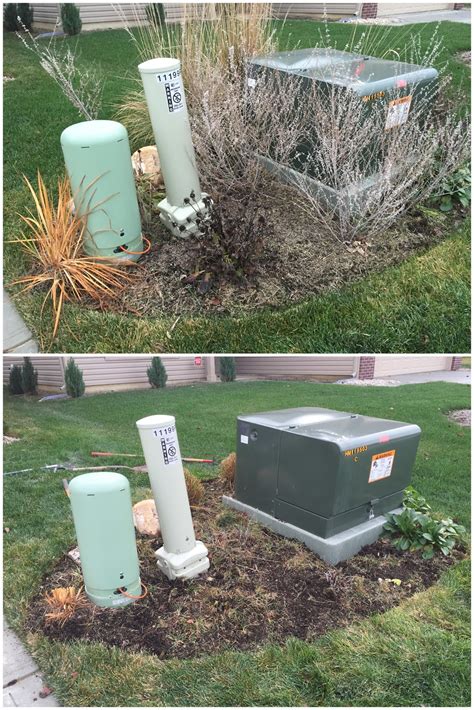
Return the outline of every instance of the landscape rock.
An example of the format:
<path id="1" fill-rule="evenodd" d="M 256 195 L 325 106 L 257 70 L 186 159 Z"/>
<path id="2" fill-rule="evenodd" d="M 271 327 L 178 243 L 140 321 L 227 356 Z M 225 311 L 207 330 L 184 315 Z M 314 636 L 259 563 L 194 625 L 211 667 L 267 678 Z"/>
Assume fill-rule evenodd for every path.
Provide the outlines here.
<path id="1" fill-rule="evenodd" d="M 156 146 L 145 146 L 134 152 L 131 158 L 135 177 L 136 178 L 146 177 L 154 187 L 163 187 L 164 185 L 158 153 Z"/>
<path id="2" fill-rule="evenodd" d="M 157 514 L 155 503 L 153 499 L 147 499 L 136 503 L 133 507 L 133 517 L 135 526 L 137 531 L 145 535 L 156 536 L 160 533 L 160 526 Z"/>

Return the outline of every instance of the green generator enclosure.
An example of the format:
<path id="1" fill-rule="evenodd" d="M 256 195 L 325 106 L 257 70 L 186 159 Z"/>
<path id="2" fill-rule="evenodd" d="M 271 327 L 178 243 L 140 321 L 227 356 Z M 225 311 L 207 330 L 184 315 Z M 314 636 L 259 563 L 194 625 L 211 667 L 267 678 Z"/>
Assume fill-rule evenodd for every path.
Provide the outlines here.
<path id="1" fill-rule="evenodd" d="M 338 90 L 337 100 L 343 101 L 347 91 L 360 98 L 358 120 L 363 122 L 375 110 L 381 118 L 379 123 L 381 132 L 394 129 L 408 121 L 423 96 L 427 112 L 437 94 L 438 71 L 434 68 L 325 48 L 321 49 L 307 49 L 279 52 L 253 58 L 248 62 L 248 83 L 251 88 L 261 81 L 278 80 L 282 86 L 294 76 L 300 77 L 299 101 L 307 101 L 305 94 L 315 96 L 314 92 L 308 93 L 312 85 L 316 85 L 318 100 L 327 102 L 331 91 Z M 261 158 L 268 169 L 290 184 L 300 181 L 302 172 L 316 193 L 333 205 L 337 201 L 336 187 L 332 182 L 332 176 L 324 174 L 324 166 L 318 165 L 318 150 L 321 140 L 315 123 L 314 134 L 309 135 L 299 144 L 289 165 L 281 165 L 267 157 Z M 374 135 L 371 144 L 367 145 L 361 171 L 365 176 L 358 187 L 361 199 L 377 173 L 380 156 L 379 147 L 380 135 Z M 354 186 L 347 186 L 348 198 L 354 200 Z M 417 112 L 417 121 L 425 120 Z"/>
<path id="2" fill-rule="evenodd" d="M 421 431 L 417 425 L 320 408 L 303 407 L 239 416 L 237 422 L 237 459 L 234 498 L 277 519 L 291 524 L 320 537 L 327 538 L 396 508 L 402 503 L 404 489 L 410 482 Z"/>
<path id="3" fill-rule="evenodd" d="M 141 595 L 141 584 L 132 511 L 132 505 L 129 482 L 125 476 L 114 472 L 96 472 L 79 475 L 70 481 L 69 488 L 71 505 L 86 593 L 91 601 L 101 607 L 116 607 L 128 604 Z"/>
<path id="4" fill-rule="evenodd" d="M 107 120 L 94 120 L 74 124 L 65 129 L 61 136 L 61 144 L 67 172 L 70 180 L 75 208 L 78 214 L 86 220 L 86 229 L 84 241 L 84 251 L 91 256 L 128 259 L 136 261 L 143 252 L 143 244 L 140 215 L 133 173 L 128 135 L 124 126 L 118 122 Z"/>

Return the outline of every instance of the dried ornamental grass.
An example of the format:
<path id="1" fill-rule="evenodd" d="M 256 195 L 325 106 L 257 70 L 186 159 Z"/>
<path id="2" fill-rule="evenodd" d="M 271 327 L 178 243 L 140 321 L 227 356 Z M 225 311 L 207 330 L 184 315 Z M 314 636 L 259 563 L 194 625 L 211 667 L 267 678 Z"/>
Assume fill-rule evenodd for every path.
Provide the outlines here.
<path id="1" fill-rule="evenodd" d="M 86 296 L 99 303 L 114 297 L 132 277 L 123 270 L 112 264 L 110 259 L 103 257 L 88 257 L 83 251 L 86 222 L 84 218 L 79 217 L 72 198 L 69 180 L 65 178 L 58 179 L 58 198 L 55 206 L 45 186 L 42 176 L 38 171 L 38 193 L 25 176 L 24 178 L 33 198 L 36 209 L 36 215 L 29 210 L 29 216 L 19 215 L 29 230 L 11 242 L 20 244 L 24 252 L 31 258 L 34 272 L 15 280 L 9 285 L 25 284 L 21 292 L 44 286 L 48 287 L 41 312 L 50 298 L 54 315 L 53 339 L 57 334 L 64 302 L 72 300 L 81 300 Z M 131 266 L 132 262 L 126 261 L 124 265 Z"/>
<path id="2" fill-rule="evenodd" d="M 184 468 L 184 473 L 186 486 L 190 505 L 197 506 L 201 501 L 203 497 L 204 493 L 204 487 L 202 481 L 195 476 L 186 468 Z"/>
<path id="3" fill-rule="evenodd" d="M 71 586 L 69 587 L 59 587 L 54 589 L 45 595 L 45 600 L 47 607 L 51 610 L 45 614 L 45 620 L 46 624 L 56 623 L 61 627 L 74 616 L 77 610 L 88 606 L 88 602 L 83 593 L 82 588 L 78 590 Z"/>
<path id="4" fill-rule="evenodd" d="M 235 477 L 236 465 L 236 452 L 231 452 L 227 457 L 223 459 L 220 465 L 219 472 L 219 477 L 227 483 L 227 484 L 232 485 L 234 481 Z"/>

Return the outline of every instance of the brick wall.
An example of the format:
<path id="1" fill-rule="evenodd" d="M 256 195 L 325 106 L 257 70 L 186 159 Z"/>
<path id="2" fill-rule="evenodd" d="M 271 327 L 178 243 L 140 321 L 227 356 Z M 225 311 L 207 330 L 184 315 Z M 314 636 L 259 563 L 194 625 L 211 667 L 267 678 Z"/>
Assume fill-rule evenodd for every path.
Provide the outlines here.
<path id="1" fill-rule="evenodd" d="M 361 11 L 360 15 L 362 19 L 371 19 L 377 17 L 377 13 L 378 3 L 362 3 Z"/>
<path id="2" fill-rule="evenodd" d="M 462 358 L 460 357 L 454 357 L 452 358 L 451 369 L 452 371 L 460 369 L 462 362 Z"/>
<path id="3" fill-rule="evenodd" d="M 375 356 L 363 356 L 360 358 L 359 369 L 359 373 L 358 375 L 359 379 L 371 379 L 374 377 L 375 361 Z"/>

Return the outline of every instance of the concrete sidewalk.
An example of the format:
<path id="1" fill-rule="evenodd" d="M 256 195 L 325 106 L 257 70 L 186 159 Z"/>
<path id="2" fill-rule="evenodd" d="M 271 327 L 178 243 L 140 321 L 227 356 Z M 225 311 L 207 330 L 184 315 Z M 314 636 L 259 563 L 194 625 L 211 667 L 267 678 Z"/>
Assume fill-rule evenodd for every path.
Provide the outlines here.
<path id="1" fill-rule="evenodd" d="M 387 18 L 387 19 L 394 20 L 394 23 L 406 25 L 407 24 L 412 24 L 447 21 L 463 23 L 467 24 L 471 24 L 471 8 L 459 10 L 448 10 L 430 11 L 411 13 L 403 13 L 399 15 Z"/>
<path id="2" fill-rule="evenodd" d="M 440 371 L 421 373 L 395 375 L 391 377 L 382 377 L 381 380 L 396 380 L 402 384 L 415 384 L 442 381 L 452 383 L 471 385 L 471 369 L 460 369 L 455 371 Z"/>
<path id="3" fill-rule="evenodd" d="M 28 328 L 5 290 L 3 292 L 3 353 L 37 353 L 39 349 L 37 344 Z"/>
<path id="4" fill-rule="evenodd" d="M 39 673 L 38 667 L 17 636 L 4 622 L 3 629 L 3 707 L 20 707 L 59 706 L 60 704 L 52 693 L 43 698 L 40 694 L 45 684 Z"/>

